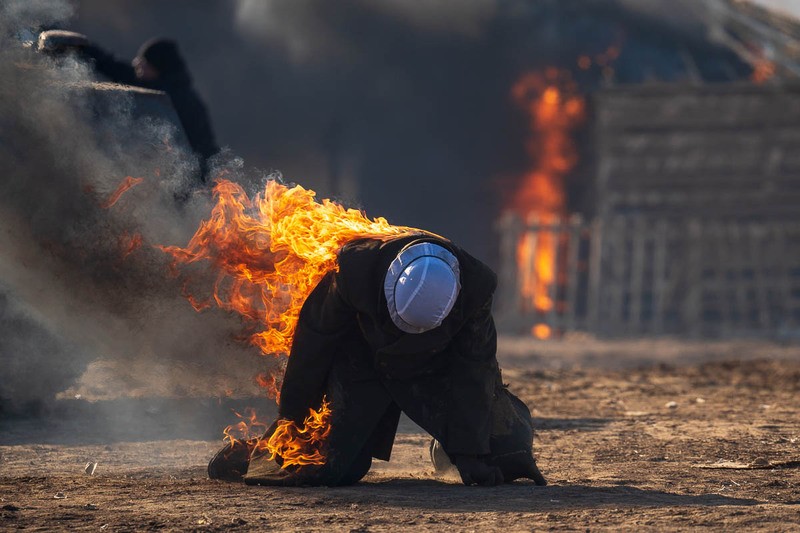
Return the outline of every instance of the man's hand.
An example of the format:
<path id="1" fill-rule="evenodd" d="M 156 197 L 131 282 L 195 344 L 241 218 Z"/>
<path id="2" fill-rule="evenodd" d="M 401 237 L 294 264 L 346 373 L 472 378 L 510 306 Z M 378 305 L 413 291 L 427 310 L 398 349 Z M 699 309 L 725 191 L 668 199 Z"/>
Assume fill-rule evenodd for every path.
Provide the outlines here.
<path id="1" fill-rule="evenodd" d="M 462 455 L 455 458 L 455 465 L 458 470 L 462 480 L 465 485 L 497 486 L 504 482 L 503 476 L 501 470 L 497 467 L 490 466 L 474 456 Z"/>

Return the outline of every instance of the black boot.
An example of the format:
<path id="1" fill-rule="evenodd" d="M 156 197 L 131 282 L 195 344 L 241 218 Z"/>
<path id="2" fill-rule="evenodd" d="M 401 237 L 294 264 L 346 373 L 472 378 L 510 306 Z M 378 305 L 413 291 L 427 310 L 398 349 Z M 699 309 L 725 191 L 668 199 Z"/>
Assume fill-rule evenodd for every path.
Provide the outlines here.
<path id="1" fill-rule="evenodd" d="M 242 481 L 244 475 L 248 472 L 249 458 L 251 449 L 247 442 L 239 441 L 234 441 L 233 444 L 228 444 L 215 454 L 209 463 L 208 468 L 208 474 L 210 479 L 218 479 L 228 481 Z"/>

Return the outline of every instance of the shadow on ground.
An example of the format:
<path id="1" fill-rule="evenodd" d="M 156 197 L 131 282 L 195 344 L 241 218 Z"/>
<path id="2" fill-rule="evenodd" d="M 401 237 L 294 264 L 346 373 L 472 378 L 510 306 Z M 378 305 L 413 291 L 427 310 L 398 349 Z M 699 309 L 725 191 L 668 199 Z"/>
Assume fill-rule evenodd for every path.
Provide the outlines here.
<path id="1" fill-rule="evenodd" d="M 325 496 L 316 503 L 325 504 L 343 504 L 381 502 L 388 507 L 429 511 L 444 510 L 451 512 L 534 512 L 598 508 L 635 507 L 683 507 L 752 506 L 763 502 L 752 499 L 727 497 L 717 494 L 689 495 L 672 493 L 658 490 L 648 490 L 627 486 L 599 487 L 580 485 L 538 487 L 531 482 L 518 482 L 494 488 L 470 487 L 435 480 L 403 479 L 393 479 L 384 482 L 366 481 L 355 486 L 333 489 L 290 489 L 297 491 L 304 491 L 311 499 L 308 504 L 314 504 L 314 496 Z"/>
<path id="2" fill-rule="evenodd" d="M 609 418 L 589 418 L 585 417 L 571 418 L 545 418 L 533 417 L 533 428 L 538 431 L 543 430 L 567 430 L 590 431 L 597 431 L 602 429 L 613 420 Z"/>

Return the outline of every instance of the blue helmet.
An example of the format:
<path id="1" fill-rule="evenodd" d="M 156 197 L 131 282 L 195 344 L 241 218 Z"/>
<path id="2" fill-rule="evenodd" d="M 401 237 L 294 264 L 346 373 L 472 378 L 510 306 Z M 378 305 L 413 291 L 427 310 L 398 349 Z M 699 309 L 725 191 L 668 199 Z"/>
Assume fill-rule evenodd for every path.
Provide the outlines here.
<path id="1" fill-rule="evenodd" d="M 391 263 L 384 279 L 384 290 L 390 315 L 393 322 L 400 330 L 409 333 L 421 333 L 438 327 L 450 312 L 456 300 L 461 287 L 459 265 L 457 258 L 445 248 L 433 243 L 424 242 L 411 245 L 403 249 Z"/>

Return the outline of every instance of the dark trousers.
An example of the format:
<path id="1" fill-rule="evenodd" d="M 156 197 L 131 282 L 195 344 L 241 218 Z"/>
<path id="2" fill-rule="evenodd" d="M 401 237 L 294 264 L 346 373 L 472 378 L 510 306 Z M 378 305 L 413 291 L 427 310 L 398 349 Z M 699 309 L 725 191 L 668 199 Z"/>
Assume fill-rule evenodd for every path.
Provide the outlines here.
<path id="1" fill-rule="evenodd" d="M 370 469 L 372 457 L 389 460 L 401 410 L 389 392 L 404 385 L 395 381 L 388 386 L 377 379 L 357 380 L 349 379 L 347 364 L 335 364 L 329 376 L 326 395 L 331 403 L 332 416 L 326 464 L 317 470 L 309 484 L 335 486 L 357 483 Z M 506 481 L 527 477 L 533 479 L 539 474 L 532 456 L 533 431 L 530 411 L 522 401 L 511 393 L 499 381 L 492 406 L 492 426 L 490 438 L 490 454 L 481 458 L 489 464 L 500 468 Z M 439 440 L 442 429 L 443 413 L 435 403 L 427 405 L 424 395 L 413 409 L 406 409 L 406 414 L 421 427 Z M 414 381 L 409 379 L 407 386 L 414 387 Z"/>

